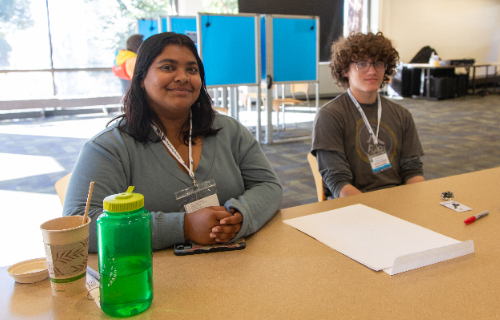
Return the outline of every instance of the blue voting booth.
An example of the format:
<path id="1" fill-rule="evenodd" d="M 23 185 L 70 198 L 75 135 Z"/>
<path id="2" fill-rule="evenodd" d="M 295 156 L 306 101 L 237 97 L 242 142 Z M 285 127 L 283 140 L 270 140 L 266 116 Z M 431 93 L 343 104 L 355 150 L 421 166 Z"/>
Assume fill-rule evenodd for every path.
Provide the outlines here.
<path id="1" fill-rule="evenodd" d="M 197 46 L 205 68 L 207 88 L 231 88 L 231 100 L 230 115 L 237 118 L 237 86 L 256 86 L 258 97 L 261 93 L 261 82 L 267 83 L 266 98 L 267 121 L 265 143 L 273 144 L 272 103 L 272 95 L 271 86 L 305 82 L 316 84 L 316 108 L 318 108 L 319 24 L 319 18 L 315 16 L 240 14 L 220 14 L 198 13 L 198 17 L 181 17 L 177 16 L 148 20 L 142 19 L 138 21 L 139 31 L 146 38 L 159 32 L 172 31 L 190 36 Z M 261 143 L 260 118 L 260 99 L 257 99 L 258 108 L 257 131 L 257 139 Z"/>
<path id="2" fill-rule="evenodd" d="M 259 44 L 258 23 L 259 23 L 257 15 L 217 15 L 201 13 L 199 15 L 198 29 L 200 33 L 199 51 L 205 67 L 207 86 L 215 87 L 228 86 L 247 86 L 259 84 L 259 55 L 258 48 Z"/>
<path id="3" fill-rule="evenodd" d="M 296 82 L 305 81 L 318 81 L 319 45 L 319 19 L 300 16 L 268 15 L 263 15 L 261 18 L 262 61 L 262 76 L 272 74 L 274 83 Z M 270 69 L 265 69 L 270 61 Z"/>
<path id="4" fill-rule="evenodd" d="M 226 101 L 225 91 L 229 86 L 231 97 L 230 101 L 229 114 L 238 119 L 238 86 L 255 86 L 260 96 L 260 22 L 258 14 L 217 14 L 199 13 L 197 19 L 198 41 L 198 48 L 205 68 L 207 88 L 223 88 L 222 93 L 223 106 Z M 257 122 L 257 140 L 260 140 L 260 111 Z M 260 110 L 260 101 L 258 101 L 258 110 Z"/>
<path id="5" fill-rule="evenodd" d="M 191 17 L 171 16 L 173 17 L 167 17 L 167 29 L 165 30 L 188 35 L 187 34 L 191 32 L 195 32 L 195 34 L 197 29 L 196 24 L 196 18 L 195 16 Z"/>
<path id="6" fill-rule="evenodd" d="M 150 37 L 151 36 L 159 33 L 159 26 L 158 19 L 139 19 L 138 22 L 138 33 L 144 36 L 144 40 Z"/>
<path id="7" fill-rule="evenodd" d="M 273 143 L 273 128 L 271 119 L 272 109 L 272 96 L 271 85 L 306 82 L 316 84 L 316 108 L 318 108 L 319 100 L 318 74 L 319 70 L 319 17 L 288 15 L 262 15 L 260 19 L 261 21 L 261 44 L 262 64 L 261 68 L 262 78 L 267 84 L 266 99 L 266 106 L 268 122 L 266 128 L 266 143 L 270 144 Z"/>
<path id="8" fill-rule="evenodd" d="M 138 33 L 143 35 L 145 39 L 152 35 L 164 32 L 170 31 L 187 35 L 195 38 L 197 30 L 196 23 L 196 17 L 192 16 L 170 16 L 154 19 L 138 19 Z"/>
<path id="9" fill-rule="evenodd" d="M 197 33 L 196 16 L 169 16 L 162 19 L 162 28 L 163 32 L 166 31 L 178 33 L 186 35 L 191 38 L 197 46 Z"/>

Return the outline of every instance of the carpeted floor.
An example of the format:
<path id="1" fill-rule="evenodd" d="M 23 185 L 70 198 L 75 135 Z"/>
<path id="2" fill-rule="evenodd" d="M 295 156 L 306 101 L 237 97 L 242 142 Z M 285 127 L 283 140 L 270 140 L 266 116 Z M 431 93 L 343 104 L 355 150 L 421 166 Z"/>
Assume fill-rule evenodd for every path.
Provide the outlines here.
<path id="1" fill-rule="evenodd" d="M 423 159 L 426 180 L 500 166 L 500 122 L 498 118 L 500 111 L 500 96 L 495 94 L 483 97 L 471 95 L 449 100 L 433 101 L 410 99 L 396 100 L 410 110 L 414 117 L 425 153 Z M 83 143 L 104 126 L 110 115 L 94 114 L 95 115 L 52 117 L 17 120 L 0 121 L 0 159 L 2 166 L 0 177 L 0 191 L 19 191 L 46 194 L 55 194 L 54 183 L 72 169 Z M 261 146 L 266 154 L 284 187 L 284 208 L 317 201 L 314 183 L 306 157 L 310 149 L 310 138 L 302 141 Z M 288 123 L 286 129 L 275 133 L 275 139 L 307 135 L 311 133 L 312 121 L 299 123 Z M 328 101 L 323 99 L 320 105 Z"/>

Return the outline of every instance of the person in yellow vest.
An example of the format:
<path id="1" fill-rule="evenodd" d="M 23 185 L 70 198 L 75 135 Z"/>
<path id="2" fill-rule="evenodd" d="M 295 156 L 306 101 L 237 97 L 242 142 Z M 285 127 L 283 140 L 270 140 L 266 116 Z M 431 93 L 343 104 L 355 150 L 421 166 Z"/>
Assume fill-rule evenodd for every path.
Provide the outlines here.
<path id="1" fill-rule="evenodd" d="M 122 94 L 126 91 L 132 77 L 135 65 L 138 50 L 143 41 L 143 35 L 139 34 L 134 34 L 127 39 L 126 46 L 127 50 L 123 49 L 117 51 L 112 69 L 113 73 L 119 78 L 122 84 Z"/>

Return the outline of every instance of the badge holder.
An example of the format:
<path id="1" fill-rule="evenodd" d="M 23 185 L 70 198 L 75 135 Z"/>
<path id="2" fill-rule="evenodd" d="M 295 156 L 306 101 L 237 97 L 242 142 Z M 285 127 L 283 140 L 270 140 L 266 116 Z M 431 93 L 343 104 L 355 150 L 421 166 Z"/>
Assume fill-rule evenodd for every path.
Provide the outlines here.
<path id="1" fill-rule="evenodd" d="M 217 189 L 216 184 L 214 179 L 212 179 L 198 184 L 195 186 L 184 189 L 177 192 L 175 194 L 178 206 L 180 211 L 183 211 L 187 214 L 209 206 L 220 206 L 219 201 L 217 195 Z"/>
<path id="2" fill-rule="evenodd" d="M 387 153 L 384 146 L 380 145 L 376 145 L 370 144 L 369 147 L 368 153 L 369 161 L 373 171 L 373 173 L 378 173 L 391 168 L 391 164 L 387 155 Z"/>

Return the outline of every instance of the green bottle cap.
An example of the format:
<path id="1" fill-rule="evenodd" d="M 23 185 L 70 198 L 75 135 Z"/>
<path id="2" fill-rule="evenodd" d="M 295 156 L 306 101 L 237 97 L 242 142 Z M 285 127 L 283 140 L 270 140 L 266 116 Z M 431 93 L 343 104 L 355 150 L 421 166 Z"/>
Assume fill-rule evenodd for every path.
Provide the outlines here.
<path id="1" fill-rule="evenodd" d="M 134 211 L 140 209 L 144 207 L 144 196 L 138 193 L 133 193 L 134 186 L 129 186 L 126 192 L 108 196 L 103 201 L 103 207 L 105 211 L 117 213 Z"/>

